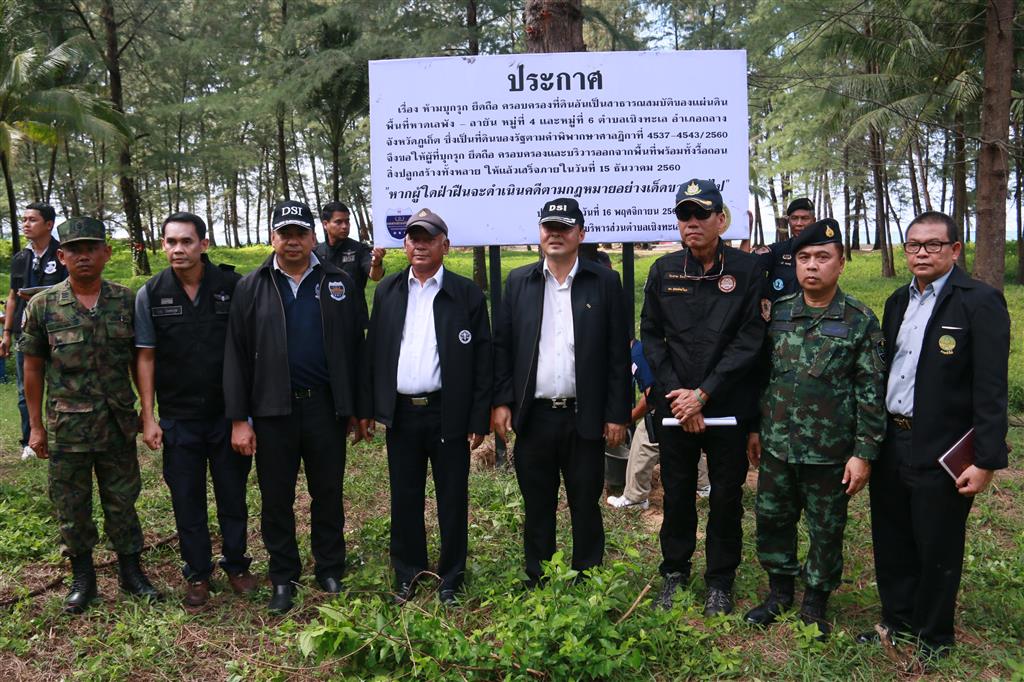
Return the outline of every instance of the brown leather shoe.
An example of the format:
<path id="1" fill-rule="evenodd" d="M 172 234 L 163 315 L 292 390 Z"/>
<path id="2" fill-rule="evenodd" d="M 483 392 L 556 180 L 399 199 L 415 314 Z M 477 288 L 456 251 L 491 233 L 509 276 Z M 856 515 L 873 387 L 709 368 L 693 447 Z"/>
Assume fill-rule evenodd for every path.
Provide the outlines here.
<path id="1" fill-rule="evenodd" d="M 258 579 L 247 569 L 239 574 L 228 574 L 228 580 L 232 589 L 236 594 L 243 595 L 249 595 L 256 591 L 258 587 Z"/>
<path id="2" fill-rule="evenodd" d="M 210 588 L 208 579 L 200 581 L 190 582 L 189 581 L 184 601 L 187 606 L 196 607 L 202 606 L 208 602 L 210 597 Z"/>

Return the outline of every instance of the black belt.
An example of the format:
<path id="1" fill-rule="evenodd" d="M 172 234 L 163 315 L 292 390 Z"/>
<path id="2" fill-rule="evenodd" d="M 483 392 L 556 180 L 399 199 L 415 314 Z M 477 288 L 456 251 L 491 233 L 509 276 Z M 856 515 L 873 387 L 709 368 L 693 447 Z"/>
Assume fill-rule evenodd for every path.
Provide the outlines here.
<path id="1" fill-rule="evenodd" d="M 398 399 L 401 404 L 417 407 L 424 407 L 432 405 L 440 405 L 443 393 L 439 390 L 427 394 L 419 395 L 414 395 L 398 394 Z"/>
<path id="2" fill-rule="evenodd" d="M 907 431 L 912 430 L 913 418 L 908 416 L 890 413 L 889 414 L 889 418 L 898 429 Z"/>
<path id="3" fill-rule="evenodd" d="M 293 400 L 303 400 L 311 398 L 315 396 L 330 392 L 330 386 L 319 386 L 321 387 L 307 388 L 293 388 L 291 392 Z"/>
<path id="4" fill-rule="evenodd" d="M 534 400 L 534 404 L 546 409 L 560 410 L 563 409 L 575 409 L 576 402 L 575 398 L 570 397 L 568 398 L 555 398 L 551 399 L 547 398 L 537 398 Z"/>

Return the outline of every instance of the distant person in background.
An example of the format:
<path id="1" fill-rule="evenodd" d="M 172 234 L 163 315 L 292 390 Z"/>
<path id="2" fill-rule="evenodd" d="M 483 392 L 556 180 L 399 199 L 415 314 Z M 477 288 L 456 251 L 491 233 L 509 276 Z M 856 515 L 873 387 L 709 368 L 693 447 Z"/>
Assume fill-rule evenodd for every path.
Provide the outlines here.
<path id="1" fill-rule="evenodd" d="M 767 307 L 770 308 L 770 302 L 782 297 L 796 292 L 799 288 L 796 276 L 793 252 L 793 243 L 806 227 L 815 221 L 815 211 L 813 203 L 807 198 L 799 198 L 792 201 L 787 208 L 787 218 L 789 229 L 789 238 L 769 245 L 758 247 L 755 252 L 761 260 L 761 267 L 767 272 L 767 285 L 765 291 L 765 297 L 768 302 Z"/>
<path id="2" fill-rule="evenodd" d="M 350 212 L 347 206 L 340 202 L 330 202 L 321 207 L 320 218 L 327 240 L 316 246 L 314 253 L 321 262 L 329 262 L 348 274 L 355 281 L 358 298 L 365 303 L 365 290 L 368 279 L 377 282 L 384 276 L 383 260 L 385 255 L 385 248 L 373 248 L 349 237 L 351 227 Z"/>
<path id="3" fill-rule="evenodd" d="M 20 290 L 49 286 L 62 281 L 67 277 L 67 270 L 56 254 L 61 245 L 52 235 L 56 214 L 52 206 L 42 203 L 33 203 L 26 206 L 22 214 L 22 232 L 29 244 L 12 257 L 10 275 L 10 289 L 6 305 L 2 339 L 0 343 L 0 360 L 6 358 L 13 349 L 20 333 L 23 314 L 27 303 L 32 294 Z M 28 446 L 30 428 L 24 389 L 24 355 L 16 351 L 15 357 L 19 413 L 21 418 L 21 459 L 26 460 L 32 458 L 34 454 Z"/>
<path id="4" fill-rule="evenodd" d="M 886 404 L 889 416 L 885 443 L 870 483 L 873 547 L 884 634 L 909 636 L 919 641 L 921 663 L 946 654 L 955 642 L 954 615 L 964 556 L 967 519 L 975 496 L 988 488 L 997 469 L 1007 468 L 1009 317 L 1003 293 L 969 276 L 955 264 L 962 248 L 953 219 L 942 213 L 930 211 L 917 216 L 907 228 L 904 250 L 913 281 L 897 289 L 886 301 L 882 325 L 888 360 Z M 939 458 L 973 428 L 973 463 L 954 480 L 938 463 Z M 860 642 L 879 641 L 878 629 L 857 637 Z M 997 600 L 1000 595 L 984 593 Z"/>

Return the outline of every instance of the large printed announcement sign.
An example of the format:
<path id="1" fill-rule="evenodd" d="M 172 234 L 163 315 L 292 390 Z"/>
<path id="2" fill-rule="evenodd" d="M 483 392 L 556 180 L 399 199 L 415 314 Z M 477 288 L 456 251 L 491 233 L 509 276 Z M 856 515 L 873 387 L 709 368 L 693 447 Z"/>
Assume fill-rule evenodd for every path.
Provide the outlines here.
<path id="1" fill-rule="evenodd" d="M 589 239 L 604 242 L 666 241 L 679 239 L 673 211 L 675 192 L 681 183 L 696 176 L 715 180 L 734 219 L 725 238 L 747 238 L 748 154 L 746 59 L 745 51 L 700 51 L 536 54 L 370 61 L 371 182 L 376 245 L 399 247 L 409 215 L 428 207 L 446 219 L 452 244 L 465 246 L 537 243 L 539 211 L 546 200 L 564 196 L 576 198 L 584 211 Z"/>

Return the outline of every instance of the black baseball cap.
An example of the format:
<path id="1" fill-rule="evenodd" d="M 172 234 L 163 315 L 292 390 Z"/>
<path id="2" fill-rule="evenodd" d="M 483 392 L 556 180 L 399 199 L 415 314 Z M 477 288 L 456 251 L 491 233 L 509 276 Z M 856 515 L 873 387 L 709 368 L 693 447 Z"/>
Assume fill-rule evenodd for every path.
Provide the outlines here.
<path id="1" fill-rule="evenodd" d="M 813 214 L 815 210 L 812 201 L 805 197 L 804 197 L 793 200 L 788 206 L 786 212 L 787 216 L 798 210 L 806 210 Z"/>
<path id="2" fill-rule="evenodd" d="M 550 200 L 545 203 L 541 211 L 540 224 L 551 223 L 558 223 L 569 227 L 578 226 L 583 230 L 584 224 L 584 216 L 577 201 L 571 198 L 562 197 Z"/>
<path id="3" fill-rule="evenodd" d="M 792 252 L 796 253 L 804 247 L 824 245 L 833 243 L 843 245 L 839 223 L 831 218 L 826 218 L 808 225 L 792 242 Z"/>
<path id="4" fill-rule="evenodd" d="M 715 212 L 722 212 L 724 203 L 720 191 L 713 181 L 694 178 L 680 185 L 677 191 L 675 199 L 675 209 L 687 202 L 692 202 L 705 209 Z"/>
<path id="5" fill-rule="evenodd" d="M 282 201 L 275 205 L 272 217 L 272 229 L 276 231 L 284 227 L 291 225 L 295 225 L 310 230 L 314 230 L 314 217 L 309 207 L 304 203 L 290 200 Z"/>
<path id="6" fill-rule="evenodd" d="M 423 208 L 411 216 L 406 224 L 406 233 L 414 228 L 420 228 L 425 230 L 433 236 L 440 234 L 448 235 L 448 229 L 446 224 L 441 217 L 427 208 Z"/>

